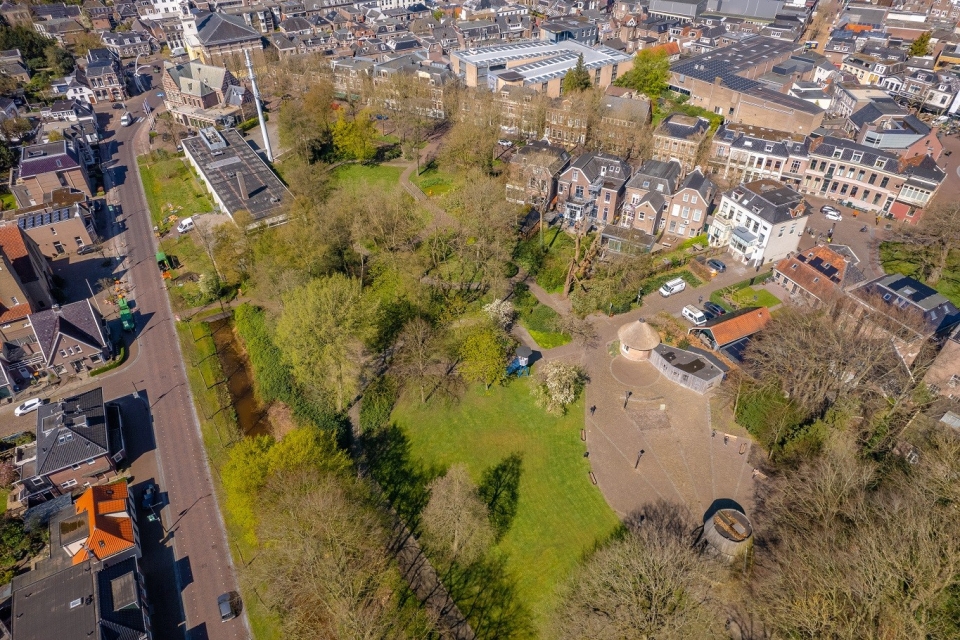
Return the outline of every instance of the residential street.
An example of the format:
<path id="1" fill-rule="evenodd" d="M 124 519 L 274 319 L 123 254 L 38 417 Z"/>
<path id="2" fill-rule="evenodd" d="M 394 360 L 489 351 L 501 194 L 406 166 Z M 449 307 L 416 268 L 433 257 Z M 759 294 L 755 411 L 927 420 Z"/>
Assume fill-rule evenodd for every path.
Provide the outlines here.
<path id="1" fill-rule="evenodd" d="M 148 145 L 148 122 L 119 127 L 120 110 L 111 110 L 107 103 L 96 110 L 111 120 L 101 145 L 108 203 L 121 205 L 120 220 L 108 220 L 106 254 L 123 257 L 113 275 L 125 281 L 131 294 L 137 327 L 137 346 L 131 350 L 131 361 L 69 393 L 102 385 L 106 400 L 119 399 L 122 408 L 133 489 L 138 498 L 146 482 L 155 481 L 160 488 L 162 524 L 146 522 L 146 513 L 139 513 L 143 551 L 142 565 L 153 612 L 151 618 L 155 639 L 184 638 L 190 640 L 250 638 L 246 614 L 224 624 L 219 619 L 217 596 L 238 589 L 217 500 L 211 486 L 210 475 L 167 295 L 155 262 L 156 240 L 136 166 L 136 151 Z M 0 413 L 4 433 L 35 429 L 36 413 L 14 419 L 12 404 Z M 141 95 L 125 103 L 134 116 L 143 116 Z M 154 90 L 145 94 L 155 109 L 160 101 Z"/>

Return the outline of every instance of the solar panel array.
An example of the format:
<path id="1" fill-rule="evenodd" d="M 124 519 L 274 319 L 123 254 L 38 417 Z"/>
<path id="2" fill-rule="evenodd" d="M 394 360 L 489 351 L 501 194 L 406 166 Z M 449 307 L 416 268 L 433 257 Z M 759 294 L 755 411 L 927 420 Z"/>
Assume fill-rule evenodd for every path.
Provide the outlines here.
<path id="1" fill-rule="evenodd" d="M 57 209 L 40 213 L 26 215 L 18 218 L 18 226 L 22 229 L 31 229 L 67 220 L 72 216 L 68 207 L 63 209 Z"/>

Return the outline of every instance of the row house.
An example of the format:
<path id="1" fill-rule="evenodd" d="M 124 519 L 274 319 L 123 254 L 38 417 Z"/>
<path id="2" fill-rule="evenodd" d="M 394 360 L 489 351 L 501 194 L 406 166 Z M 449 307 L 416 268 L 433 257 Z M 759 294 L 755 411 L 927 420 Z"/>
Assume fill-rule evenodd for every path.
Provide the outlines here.
<path id="1" fill-rule="evenodd" d="M 841 71 L 849 73 L 855 76 L 860 84 L 868 85 L 881 84 L 884 79 L 902 72 L 904 68 L 904 62 L 894 59 L 882 59 L 868 55 L 856 53 L 844 58 L 840 66 Z"/>
<path id="2" fill-rule="evenodd" d="M 92 94 L 89 101 L 92 105 L 101 102 L 115 102 L 125 100 L 128 96 L 124 79 L 117 57 L 106 49 L 89 49 L 85 63 L 75 72 L 76 80 L 90 89 Z"/>
<path id="3" fill-rule="evenodd" d="M 138 55 L 149 55 L 152 51 L 152 47 L 150 41 L 150 37 L 146 34 L 130 31 L 126 32 L 104 32 L 100 34 L 104 47 L 119 58 L 125 58 L 134 57 Z"/>
<path id="4" fill-rule="evenodd" d="M 630 165 L 619 157 L 601 153 L 586 153 L 581 155 L 560 176 L 558 182 L 558 209 L 562 212 L 565 219 L 572 223 L 585 219 L 600 226 L 613 223 L 618 215 L 626 184 L 632 172 Z"/>
<path id="5" fill-rule="evenodd" d="M 92 29 L 109 31 L 113 26 L 113 9 L 104 5 L 100 0 L 87 0 L 83 4 L 81 9 L 84 16 L 86 16 L 90 22 Z"/>
<path id="6" fill-rule="evenodd" d="M 810 208 L 799 192 L 774 180 L 764 179 L 742 184 L 722 194 L 719 207 L 709 228 L 709 245 L 719 247 L 727 246 L 730 253 L 744 264 L 760 265 L 777 261 L 796 251 L 811 212 Z"/>
<path id="7" fill-rule="evenodd" d="M 704 118 L 696 116 L 690 116 L 674 113 L 665 118 L 653 133 L 653 145 L 652 158 L 660 161 L 675 160 L 682 165 L 685 171 L 690 171 L 696 166 L 701 147 L 706 142 L 710 126 L 710 122 Z"/>
<path id="8" fill-rule="evenodd" d="M 776 180 L 798 188 L 807 168 L 809 140 L 803 135 L 740 124 L 726 124 L 721 126 L 712 140 L 708 163 L 710 173 L 718 178 L 731 183 L 748 182 L 763 179 Z"/>
<path id="9" fill-rule="evenodd" d="M 519 148 L 510 160 L 507 171 L 506 200 L 513 203 L 529 205 L 541 210 L 547 209 L 555 197 L 559 178 L 570 162 L 571 156 L 564 148 L 552 145 L 544 141 L 533 141 Z"/>
<path id="10" fill-rule="evenodd" d="M 197 59 L 178 65 L 166 63 L 161 78 L 166 109 L 180 123 L 188 126 L 201 128 L 226 122 L 240 122 L 254 115 L 254 100 L 252 95 L 227 68 L 202 64 Z"/>
<path id="11" fill-rule="evenodd" d="M 225 15 L 241 18 L 247 25 L 265 35 L 273 32 L 280 21 L 279 14 L 279 6 L 272 3 L 264 3 L 255 5 L 232 7 L 218 10 Z"/>
<path id="12" fill-rule="evenodd" d="M 11 182 L 11 188 L 20 207 L 34 206 L 49 201 L 55 192 L 66 190 L 78 192 L 91 196 L 93 183 L 78 148 L 73 145 L 71 140 L 64 139 L 59 141 L 21 147 L 20 165 L 14 170 Z"/>
<path id="13" fill-rule="evenodd" d="M 949 109 L 956 110 L 954 104 L 960 89 L 960 80 L 955 75 L 948 73 L 937 73 L 919 70 L 900 76 L 886 79 L 883 84 L 888 89 L 897 93 L 922 109 L 942 113 Z"/>
<path id="14" fill-rule="evenodd" d="M 916 210 L 928 205 L 946 175 L 930 156 L 924 155 L 902 160 L 893 154 L 837 137 L 827 136 L 811 142 L 809 163 L 801 188 L 802 192 L 836 200 L 853 208 L 881 215 L 894 215 L 892 208 L 895 202 L 901 203 L 897 209 L 909 223 L 916 217 Z"/>
<path id="15" fill-rule="evenodd" d="M 641 231 L 648 236 L 656 237 L 663 233 L 683 237 L 694 237 L 704 232 L 716 186 L 697 168 L 684 177 L 682 167 L 675 161 L 664 162 L 656 160 L 649 160 L 643 164 L 628 183 L 619 224 L 623 227 Z"/>

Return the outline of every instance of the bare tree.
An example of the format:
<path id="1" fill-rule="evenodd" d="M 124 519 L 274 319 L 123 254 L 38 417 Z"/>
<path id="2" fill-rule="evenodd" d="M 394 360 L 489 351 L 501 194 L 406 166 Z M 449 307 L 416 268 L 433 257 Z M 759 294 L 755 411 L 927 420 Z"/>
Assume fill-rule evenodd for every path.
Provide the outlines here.
<path id="1" fill-rule="evenodd" d="M 650 517 L 632 517 L 633 524 L 622 537 L 611 542 L 591 556 L 571 579 L 557 614 L 553 636 L 564 640 L 642 638 L 661 640 L 722 637 L 722 624 L 710 597 L 713 568 L 709 560 L 700 557 L 693 547 L 696 525 L 688 521 L 676 507 L 662 504 L 651 509 Z"/>
<path id="2" fill-rule="evenodd" d="M 487 508 L 481 500 L 465 466 L 459 463 L 449 468 L 446 474 L 430 483 L 430 499 L 422 514 L 423 542 L 448 563 L 469 564 L 480 558 L 494 541 L 494 534 L 489 521 Z"/>
<path id="3" fill-rule="evenodd" d="M 453 364 L 445 358 L 441 337 L 433 326 L 423 318 L 417 317 L 407 322 L 397 339 L 397 347 L 393 367 L 404 384 L 418 390 L 421 403 L 425 403 L 431 392 L 439 386 L 443 378 L 452 374 Z"/>
<path id="4" fill-rule="evenodd" d="M 242 575 L 270 610 L 279 617 L 283 637 L 292 640 L 313 640 L 317 638 L 344 640 L 374 640 L 419 637 L 424 626 L 414 608 L 401 606 L 401 595 L 398 590 L 399 577 L 387 552 L 388 531 L 380 515 L 367 502 L 367 495 L 359 480 L 330 473 L 300 471 L 279 473 L 264 488 L 258 538 L 261 542 L 257 555 L 242 568 Z"/>

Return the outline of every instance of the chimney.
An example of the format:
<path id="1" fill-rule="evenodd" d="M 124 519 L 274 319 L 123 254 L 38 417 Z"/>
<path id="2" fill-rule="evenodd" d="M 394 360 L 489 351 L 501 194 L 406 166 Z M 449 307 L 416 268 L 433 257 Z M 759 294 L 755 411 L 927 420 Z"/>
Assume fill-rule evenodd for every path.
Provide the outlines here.
<path id="1" fill-rule="evenodd" d="M 238 171 L 237 174 L 238 183 L 241 199 L 245 201 L 248 199 L 249 195 L 245 182 L 244 177 L 242 171 Z"/>

